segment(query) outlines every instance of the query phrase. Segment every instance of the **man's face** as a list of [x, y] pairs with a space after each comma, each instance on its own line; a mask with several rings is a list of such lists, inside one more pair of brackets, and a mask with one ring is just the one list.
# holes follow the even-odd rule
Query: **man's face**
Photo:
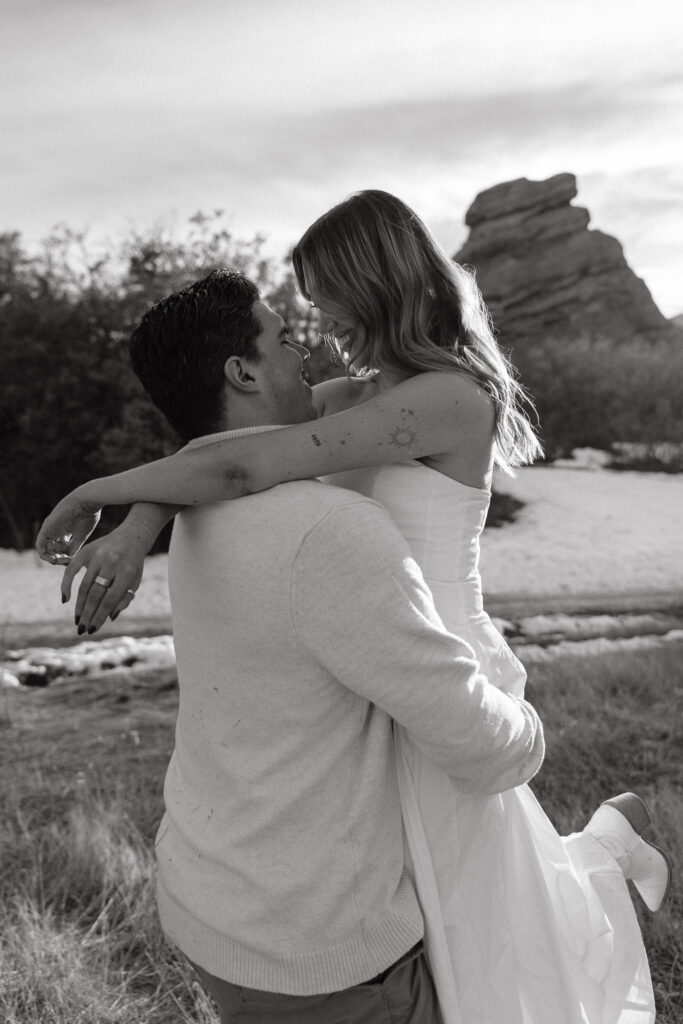
[[262, 326], [262, 331], [255, 342], [263, 360], [256, 366], [262, 385], [262, 395], [268, 406], [273, 423], [290, 424], [309, 421], [317, 416], [312, 403], [311, 389], [303, 379], [304, 365], [309, 357], [306, 347], [292, 341], [283, 319], [262, 301], [257, 301], [253, 307], [253, 314]]

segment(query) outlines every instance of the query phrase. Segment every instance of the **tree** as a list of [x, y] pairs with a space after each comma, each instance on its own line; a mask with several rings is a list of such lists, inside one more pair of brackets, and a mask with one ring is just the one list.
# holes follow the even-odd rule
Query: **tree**
[[[28, 256], [17, 233], [0, 235], [0, 443], [3, 456], [3, 483], [0, 493], [0, 546], [31, 547], [40, 522], [62, 495], [93, 476], [114, 472], [169, 454], [178, 447], [179, 440], [146, 396], [129, 366], [127, 344], [132, 329], [146, 309], [161, 298], [224, 265], [240, 270], [257, 283], [265, 299], [289, 321], [296, 336], [314, 351], [316, 381], [329, 373], [326, 348], [318, 344], [311, 311], [298, 301], [292, 270], [262, 256], [263, 237], [257, 235], [250, 241], [236, 239], [222, 224], [221, 210], [209, 215], [196, 214], [183, 237], [163, 227], [146, 232], [133, 232], [117, 247], [99, 251], [81, 235], [61, 226], [46, 239], [37, 255]], [[115, 511], [102, 518], [105, 529], [119, 518]]]

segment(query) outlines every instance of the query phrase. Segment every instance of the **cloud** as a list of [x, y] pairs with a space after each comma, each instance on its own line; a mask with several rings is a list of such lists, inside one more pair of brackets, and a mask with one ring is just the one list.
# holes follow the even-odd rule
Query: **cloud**
[[580, 193], [589, 195], [593, 226], [617, 237], [623, 246], [627, 261], [637, 274], [645, 280], [662, 312], [669, 317], [683, 311], [683, 271], [680, 240], [683, 235], [683, 168], [666, 165], [656, 165], [610, 174], [595, 171], [579, 180]]
[[588, 81], [546, 90], [506, 90], [467, 97], [453, 96], [414, 102], [396, 102], [332, 110], [327, 113], [281, 120], [289, 161], [296, 161], [296, 173], [317, 173], [324, 159], [342, 158], [347, 151], [381, 155], [383, 161], [397, 159], [420, 160], [423, 156], [461, 162], [501, 149], [549, 148], [576, 142], [600, 143], [604, 147], [628, 131], [630, 139], [672, 118], [661, 94], [668, 85], [672, 89], [677, 82], [652, 81], [646, 78], [611, 87]]
[[[236, 229], [247, 235], [261, 229], [284, 250], [317, 215], [351, 191], [373, 186], [398, 193], [419, 211], [451, 252], [464, 240], [462, 220], [476, 193], [494, 184], [517, 177], [543, 178], [560, 171], [572, 171], [580, 177], [578, 204], [590, 207], [594, 225], [620, 238], [635, 265], [651, 267], [662, 261], [681, 266], [672, 251], [683, 230], [674, 206], [681, 198], [677, 151], [683, 131], [677, 121], [682, 74], [668, 72], [610, 85], [589, 80], [542, 90], [504, 88], [467, 96], [460, 95], [337, 106], [326, 111], [237, 110], [214, 96], [189, 95], [177, 107], [154, 93], [134, 96], [128, 88], [99, 107], [92, 96], [64, 96], [59, 110], [26, 111], [20, 106], [5, 108], [2, 122], [7, 137], [18, 141], [0, 154], [0, 174], [4, 183], [0, 227], [42, 234], [57, 220], [111, 231], [128, 221], [149, 222], [174, 211], [184, 217], [200, 209], [225, 208]], [[670, 273], [665, 304], [679, 307]]]
[[[611, 90], [588, 83], [542, 91], [507, 91], [466, 98], [455, 97], [334, 109], [325, 113], [257, 114], [226, 109], [217, 101], [202, 101], [177, 110], [148, 100], [118, 102], [99, 114], [77, 105], [66, 108], [58, 118], [47, 112], [26, 121], [21, 111], [5, 115], [5, 130], [22, 144], [6, 150], [0, 167], [36, 178], [51, 176], [70, 188], [95, 184], [108, 165], [114, 173], [110, 186], [115, 192], [145, 185], [145, 178], [172, 193], [174, 181], [194, 180], [199, 187], [208, 180], [228, 177], [236, 181], [287, 182], [297, 188], [362, 178], [366, 181], [377, 173], [403, 177], [438, 167], [454, 176], [466, 169], [492, 167], [491, 184], [499, 178], [499, 167], [537, 163], [539, 154], [552, 161], [595, 161], [609, 169], [611, 149], [620, 151], [625, 138], [639, 160], [638, 138], [652, 139], [672, 119], [660, 93], [666, 86], [646, 81]], [[648, 150], [649, 161], [657, 161], [657, 150]], [[672, 137], [670, 132], [661, 132], [662, 141]], [[567, 164], [554, 169], [575, 169]]]

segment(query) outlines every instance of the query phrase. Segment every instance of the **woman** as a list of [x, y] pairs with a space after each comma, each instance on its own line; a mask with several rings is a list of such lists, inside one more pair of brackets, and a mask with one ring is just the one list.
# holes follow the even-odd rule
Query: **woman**
[[[124, 526], [75, 557], [68, 572], [67, 594], [74, 573], [87, 564], [77, 607], [80, 627], [92, 629], [128, 603], [141, 576], [143, 556], [174, 506], [229, 499], [292, 479], [334, 473], [333, 482], [362, 491], [384, 504], [412, 547], [445, 625], [470, 643], [490, 680], [507, 692], [523, 692], [525, 672], [483, 610], [477, 546], [488, 508], [493, 465], [506, 469], [532, 461], [541, 449], [520, 406], [522, 392], [493, 338], [483, 304], [470, 275], [447, 258], [409, 207], [386, 193], [371, 191], [354, 195], [312, 224], [293, 252], [299, 289], [319, 311], [321, 333], [332, 338], [347, 361], [366, 375], [329, 381], [313, 389], [319, 418], [314, 422], [208, 445], [108, 479], [91, 482], [64, 499], [43, 526], [38, 548], [45, 557], [72, 556], [93, 527], [104, 503], [166, 502], [134, 508]], [[654, 1019], [649, 970], [624, 877], [633, 877], [652, 910], [662, 903], [670, 871], [663, 855], [639, 837], [649, 818], [638, 798], [626, 794], [600, 807], [583, 833], [561, 839], [526, 786], [494, 797], [471, 797], [456, 791], [449, 778], [425, 760], [397, 727], [397, 767], [409, 855], [426, 922], [427, 945], [445, 1024], [607, 1024], [643, 1024]]]

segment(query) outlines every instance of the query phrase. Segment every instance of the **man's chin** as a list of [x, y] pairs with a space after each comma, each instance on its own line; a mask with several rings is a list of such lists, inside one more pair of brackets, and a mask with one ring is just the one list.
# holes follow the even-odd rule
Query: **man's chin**
[[318, 418], [319, 413], [311, 401], [308, 405], [304, 422], [312, 421]]
[[288, 405], [286, 417], [282, 417], [282, 421], [291, 425], [308, 422], [317, 419], [318, 414], [312, 400], [312, 394], [311, 390], [307, 388], [305, 394], [298, 396], [296, 401], [292, 400]]
[[305, 393], [304, 398], [305, 406], [309, 409], [312, 418], [317, 418], [317, 411], [313, 399], [313, 389], [308, 383], [304, 383], [304, 391]]

